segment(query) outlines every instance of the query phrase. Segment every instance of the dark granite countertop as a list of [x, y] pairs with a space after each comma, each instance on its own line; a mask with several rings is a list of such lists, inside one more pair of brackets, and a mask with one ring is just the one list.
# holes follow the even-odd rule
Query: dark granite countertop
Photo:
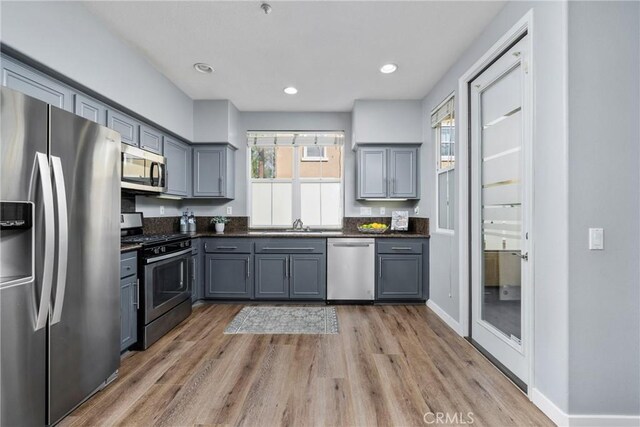
[[237, 237], [256, 238], [428, 238], [430, 236], [413, 232], [388, 232], [380, 234], [364, 233], [357, 231], [343, 230], [345, 231], [330, 231], [322, 233], [314, 232], [302, 232], [296, 233], [281, 231], [283, 232], [271, 231], [230, 231], [219, 234], [214, 231], [209, 231], [189, 233], [192, 238], [211, 237], [228, 237], [233, 238]]
[[126, 252], [140, 249], [142, 247], [140, 244], [132, 243], [127, 243], [125, 244], [121, 244], [120, 252], [122, 253]]

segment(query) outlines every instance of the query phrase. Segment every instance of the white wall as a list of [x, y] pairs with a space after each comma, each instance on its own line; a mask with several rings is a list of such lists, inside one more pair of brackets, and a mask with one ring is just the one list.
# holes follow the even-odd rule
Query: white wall
[[[640, 2], [569, 2], [569, 198], [569, 344], [569, 412], [581, 414], [613, 414], [640, 415], [640, 248], [638, 243], [640, 206], [638, 184], [640, 180]], [[605, 251], [588, 251], [588, 227], [603, 227], [605, 231]]]
[[421, 119], [421, 100], [355, 100], [353, 110], [353, 139], [352, 144], [369, 143], [411, 143], [422, 142]]
[[228, 100], [196, 100], [194, 103], [194, 143], [229, 143], [237, 147], [247, 142], [239, 136], [239, 112], [233, 103]]
[[103, 22], [93, 15], [79, 2], [24, 2], [2, 1], [0, 8], [1, 15], [0, 36], [2, 42], [37, 61], [189, 140], [193, 140], [193, 101], [144, 59], [142, 54], [114, 35]]
[[[535, 247], [532, 255], [535, 279], [535, 313], [536, 325], [534, 335], [535, 348], [534, 387], [563, 411], [568, 410], [568, 315], [567, 152], [565, 112], [566, 92], [565, 76], [566, 72], [566, 3], [558, 1], [545, 2], [509, 2], [476, 41], [461, 57], [424, 99], [423, 108], [425, 146], [422, 152], [423, 180], [423, 199], [420, 203], [421, 214], [433, 219], [435, 202], [435, 151], [429, 117], [431, 110], [457, 88], [458, 79], [510, 28], [532, 8], [534, 16], [533, 58], [534, 88], [534, 157], [535, 215], [533, 221]], [[450, 236], [432, 233], [431, 246], [430, 298], [450, 316], [459, 321], [458, 235]], [[450, 280], [454, 284], [449, 296]], [[456, 215], [456, 230], [460, 220]]]

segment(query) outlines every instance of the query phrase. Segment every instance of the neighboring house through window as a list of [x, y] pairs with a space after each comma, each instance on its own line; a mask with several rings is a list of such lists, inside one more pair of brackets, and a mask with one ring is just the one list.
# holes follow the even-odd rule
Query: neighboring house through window
[[455, 107], [453, 93], [431, 113], [431, 125], [433, 129], [436, 152], [436, 231], [453, 232], [454, 228], [455, 174], [455, 120], [454, 113]]
[[343, 154], [344, 132], [247, 132], [250, 155], [249, 179], [250, 193], [251, 228], [290, 228], [295, 219], [301, 218], [305, 226], [328, 228], [338, 228], [342, 227], [343, 209]]

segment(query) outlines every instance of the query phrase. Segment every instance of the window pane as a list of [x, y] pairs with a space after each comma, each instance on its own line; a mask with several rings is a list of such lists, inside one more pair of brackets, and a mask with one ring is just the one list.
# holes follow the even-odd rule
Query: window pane
[[440, 145], [439, 169], [453, 168], [455, 165], [455, 120], [450, 115], [440, 123], [436, 129], [438, 133], [437, 137]]
[[251, 178], [256, 179], [292, 178], [293, 154], [293, 148], [285, 146], [276, 146], [272, 147], [264, 146], [253, 146], [251, 149]]
[[272, 185], [272, 225], [277, 226], [286, 226], [292, 224], [292, 183], [274, 183]]
[[305, 225], [312, 226], [337, 226], [341, 225], [342, 217], [342, 207], [340, 190], [341, 184], [336, 182], [326, 182], [320, 183], [317, 182], [313, 183], [301, 183], [301, 218]]
[[321, 183], [321, 212], [322, 226], [340, 226], [342, 223], [342, 218], [343, 214], [342, 212], [341, 183]]
[[299, 169], [301, 178], [332, 178], [339, 179], [342, 175], [342, 146], [318, 146], [298, 147], [300, 156]]
[[251, 221], [253, 226], [266, 226], [271, 225], [271, 209], [272, 205], [271, 190], [271, 182], [258, 183], [254, 182], [251, 184], [252, 194], [252, 198]]
[[438, 227], [442, 229], [448, 229], [447, 195], [448, 186], [447, 181], [447, 173], [439, 173], [438, 176]]
[[448, 178], [447, 177], [448, 185], [448, 229], [453, 230], [454, 228], [454, 222], [455, 202], [456, 198], [455, 197], [455, 170], [450, 170], [447, 172]]
[[304, 224], [310, 226], [316, 226], [321, 224], [321, 202], [320, 183], [301, 183], [300, 189], [301, 197], [301, 218]]

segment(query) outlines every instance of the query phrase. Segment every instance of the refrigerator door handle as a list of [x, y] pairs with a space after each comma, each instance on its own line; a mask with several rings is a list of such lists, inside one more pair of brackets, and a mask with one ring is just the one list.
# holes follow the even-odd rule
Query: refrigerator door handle
[[54, 226], [54, 204], [50, 170], [47, 155], [42, 153], [38, 152], [35, 159], [30, 186], [31, 199], [35, 201], [35, 191], [36, 181], [39, 179], [42, 195], [44, 211], [44, 255], [42, 281], [41, 292], [35, 327], [36, 331], [46, 327], [52, 288], [55, 249], [54, 244], [55, 231]]
[[56, 193], [57, 197], [58, 219], [58, 256], [57, 277], [55, 299], [53, 306], [53, 313], [51, 323], [53, 325], [60, 322], [65, 296], [68, 256], [68, 218], [66, 190], [62, 166], [60, 158], [55, 156], [51, 156]]

